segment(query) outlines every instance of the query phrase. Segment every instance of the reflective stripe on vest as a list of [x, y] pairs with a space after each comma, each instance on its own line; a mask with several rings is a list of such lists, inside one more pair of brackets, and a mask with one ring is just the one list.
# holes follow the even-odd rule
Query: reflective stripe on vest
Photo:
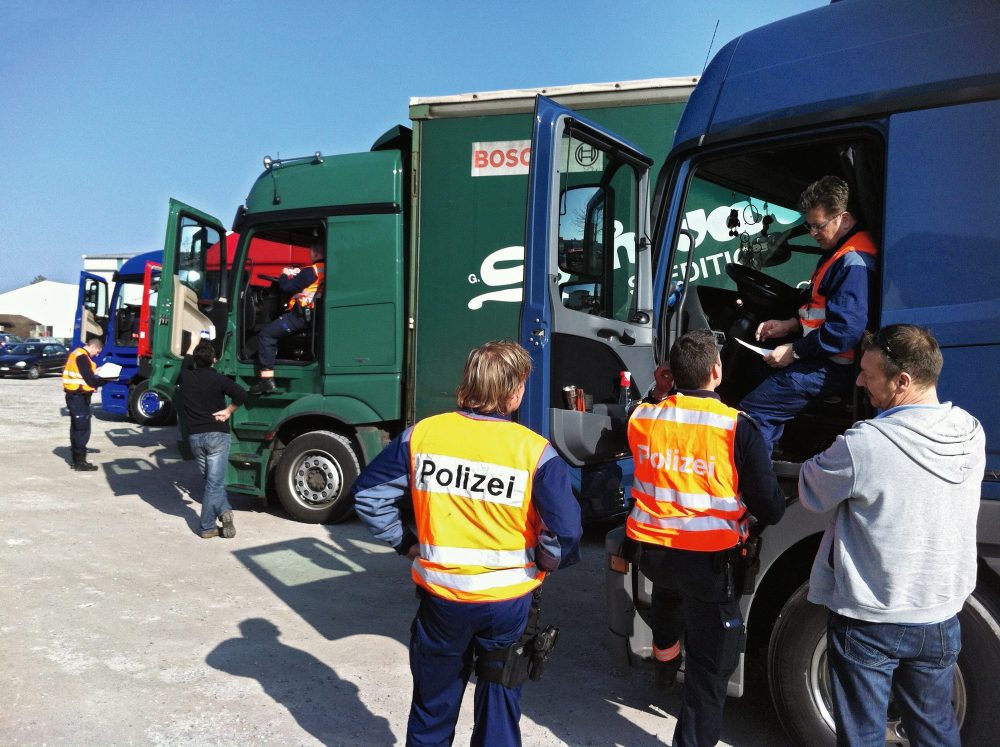
[[92, 393], [96, 389], [87, 384], [79, 370], [78, 360], [81, 355], [87, 357], [91, 364], [93, 370], [93, 362], [88, 352], [85, 348], [82, 347], [72, 351], [68, 357], [62, 373], [62, 383], [64, 390], [68, 392], [79, 391], [86, 393]]
[[[852, 251], [873, 256], [878, 253], [870, 234], [864, 231], [859, 231], [851, 237], [830, 257], [818, 265], [811, 279], [811, 293], [810, 300], [800, 308], [798, 313], [804, 336], [814, 332], [822, 325], [826, 317], [826, 296], [820, 293], [819, 289], [829, 268], [839, 259]], [[840, 363], [852, 363], [856, 352], [852, 349], [830, 356], [831, 360]]]
[[505, 420], [477, 419], [455, 412], [423, 419], [414, 426], [410, 438], [410, 482], [420, 554], [414, 561], [411, 574], [414, 582], [440, 598], [464, 602], [498, 601], [520, 597], [538, 587], [545, 576], [533, 562], [540, 521], [531, 504], [532, 481], [548, 441], [526, 428]]
[[629, 419], [628, 436], [634, 460], [633, 496], [635, 503], [626, 523], [626, 535], [639, 541], [685, 550], [715, 551], [733, 547], [746, 535], [745, 508], [738, 491], [738, 477], [734, 461], [735, 435], [739, 412], [716, 399], [676, 394], [657, 404], [640, 404]]
[[322, 261], [311, 265], [316, 275], [316, 279], [308, 286], [294, 295], [288, 302], [287, 308], [291, 310], [297, 305], [303, 308], [315, 308], [315, 298], [322, 295], [322, 287], [325, 275], [325, 265]]

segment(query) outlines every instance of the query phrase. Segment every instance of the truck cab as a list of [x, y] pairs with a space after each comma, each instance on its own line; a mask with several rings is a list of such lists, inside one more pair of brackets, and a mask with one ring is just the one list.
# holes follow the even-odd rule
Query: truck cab
[[[723, 345], [723, 400], [735, 407], [761, 378], [754, 352], [746, 349], [760, 320], [792, 317], [818, 257], [795, 206], [805, 186], [829, 173], [847, 181], [854, 197], [853, 212], [878, 245], [878, 293], [869, 310], [869, 329], [903, 321], [930, 327], [941, 344], [945, 362], [938, 392], [980, 419], [987, 434], [987, 468], [979, 516], [979, 580], [961, 615], [963, 648], [956, 674], [954, 703], [965, 743], [988, 743], [1000, 724], [991, 702], [1000, 666], [1000, 446], [1000, 408], [982, 374], [1000, 365], [998, 241], [991, 227], [1000, 217], [994, 196], [1000, 183], [993, 153], [1000, 119], [1000, 72], [992, 41], [1000, 29], [1000, 13], [992, 3], [922, 3], [901, 17], [890, 3], [844, 1], [746, 33], [716, 54], [688, 103], [654, 190], [651, 232], [638, 238], [635, 251], [650, 256], [651, 276], [636, 267], [633, 307], [626, 320], [644, 332], [602, 319], [592, 334], [634, 347], [650, 340], [648, 359], [628, 362], [635, 372], [652, 370], [678, 336], [692, 329], [711, 329]], [[828, 517], [808, 514], [796, 502], [798, 468], [857, 420], [874, 414], [858, 395], [819, 402], [788, 425], [774, 452], [774, 465], [789, 502], [784, 520], [763, 530], [763, 552], [755, 589], [741, 603], [748, 630], [747, 651], [728, 688], [731, 695], [742, 695], [746, 657], [764, 657], [774, 703], [785, 728], [797, 742], [833, 744], [834, 736], [825, 668], [825, 611], [805, 601], [809, 570]], [[618, 669], [642, 667], [651, 661], [650, 586], [625, 552], [623, 527], [608, 534], [606, 584], [612, 652]], [[526, 251], [559, 257], [561, 221], [572, 219], [573, 175], [560, 173], [557, 160], [534, 159], [529, 200], [535, 212]], [[614, 135], [569, 111], [539, 100], [535, 155], [567, 136], [594, 146], [606, 161], [642, 164], [642, 157]], [[575, 210], [590, 220], [617, 221], [618, 200], [598, 200]], [[890, 741], [906, 741], [898, 720], [891, 712], [887, 730]], [[735, 251], [718, 247], [727, 235], [739, 242]], [[585, 241], [576, 266], [587, 266], [589, 248]], [[599, 295], [603, 286], [585, 284], [585, 295]], [[666, 301], [682, 282], [675, 304]], [[556, 307], [555, 318], [571, 313]]]
[[[85, 272], [80, 275], [77, 306], [74, 326], [73, 349], [95, 336], [101, 338], [104, 347], [95, 364], [113, 363], [121, 367], [118, 377], [101, 387], [101, 406], [105, 412], [128, 416], [139, 425], [156, 426], [171, 422], [173, 410], [169, 399], [148, 388], [148, 371], [142, 370], [138, 356], [139, 341], [146, 331], [141, 319], [148, 316], [148, 293], [143, 290], [149, 266], [159, 267], [163, 252], [155, 251], [136, 255], [126, 260], [115, 273], [110, 284], [103, 277]], [[152, 301], [155, 306], [155, 294]]]

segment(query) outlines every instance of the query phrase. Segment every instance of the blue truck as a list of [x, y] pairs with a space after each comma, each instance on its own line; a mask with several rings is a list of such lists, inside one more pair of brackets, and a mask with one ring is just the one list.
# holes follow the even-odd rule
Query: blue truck
[[[162, 262], [162, 250], [131, 256], [114, 274], [111, 285], [103, 277], [83, 271], [80, 276], [73, 340], [74, 349], [93, 336], [100, 337], [104, 343], [102, 352], [96, 361], [97, 365], [112, 363], [122, 367], [118, 377], [101, 388], [101, 407], [105, 412], [127, 416], [140, 425], [157, 426], [171, 422], [174, 411], [168, 398], [148, 387], [149, 364], [138, 356], [140, 337], [148, 332], [143, 325], [143, 307], [155, 304], [155, 272]], [[149, 288], [144, 285], [152, 275], [154, 282], [151, 299]]]
[[[931, 328], [946, 356], [938, 393], [978, 417], [987, 432], [987, 466], [979, 515], [977, 587], [960, 614], [964, 642], [955, 677], [954, 702], [965, 744], [994, 744], [1000, 723], [994, 696], [1000, 686], [1000, 401], [995, 392], [1000, 361], [1000, 168], [997, 157], [1000, 122], [1000, 6], [993, 0], [929, 1], [902, 6], [889, 0], [843, 0], [743, 34], [715, 54], [687, 104], [654, 187], [649, 187], [650, 158], [616, 134], [541, 96], [537, 102], [529, 189], [525, 267], [550, 267], [548, 274], [526, 273], [520, 338], [533, 353], [535, 370], [525, 393], [526, 425], [548, 434], [564, 455], [621, 449], [622, 432], [609, 430], [601, 413], [564, 408], [550, 373], [575, 360], [576, 384], [597, 391], [617, 368], [649, 373], [679, 335], [693, 329], [711, 329], [724, 344], [724, 400], [735, 405], [754, 383], [750, 355], [736, 341], [750, 341], [759, 320], [789, 317], [816, 261], [816, 249], [795, 209], [802, 188], [827, 173], [842, 177], [852, 186], [859, 216], [879, 245], [877, 296], [869, 326], [911, 322]], [[780, 721], [797, 744], [835, 743], [825, 659], [825, 609], [806, 602], [808, 574], [828, 517], [809, 514], [797, 504], [798, 467], [856, 421], [873, 415], [865, 397], [823, 403], [790, 423], [776, 449], [775, 467], [789, 502], [784, 520], [763, 532], [763, 550], [755, 590], [742, 598], [748, 641], [728, 692], [741, 696], [749, 658], [764, 665]], [[607, 536], [606, 585], [611, 645], [617, 668], [643, 667], [651, 660], [650, 585], [623, 549], [623, 527]], [[635, 277], [611, 313], [594, 314], [577, 296], [603, 296], [614, 290], [602, 272], [609, 224], [637, 227]], [[565, 152], [590, 149], [601, 173], [575, 173], [562, 167]], [[736, 252], [721, 252], [710, 239], [726, 231], [740, 241]], [[907, 742], [896, 714], [889, 710], [887, 741]], [[713, 194], [732, 207], [716, 217], [700, 209]], [[675, 304], [664, 302], [681, 281], [684, 285]], [[583, 232], [567, 229], [570, 221], [582, 222]]]

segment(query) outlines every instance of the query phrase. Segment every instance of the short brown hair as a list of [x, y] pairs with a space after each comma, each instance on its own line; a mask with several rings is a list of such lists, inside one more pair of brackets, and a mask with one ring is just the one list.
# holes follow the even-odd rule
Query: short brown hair
[[510, 340], [498, 340], [485, 343], [471, 350], [466, 361], [461, 382], [456, 391], [457, 407], [485, 414], [496, 413], [506, 414], [507, 403], [530, 374], [532, 365], [528, 351], [520, 345]]
[[849, 211], [850, 190], [848, 184], [843, 180], [835, 176], [827, 175], [809, 185], [800, 195], [798, 203], [799, 212], [806, 213], [815, 208], [822, 208], [827, 216], [838, 215]]
[[719, 352], [714, 334], [709, 329], [699, 329], [688, 332], [675, 341], [669, 353], [670, 368], [676, 386], [681, 389], [699, 389], [708, 383], [711, 377], [711, 369], [719, 359]]
[[874, 334], [866, 333], [861, 345], [864, 352], [876, 350], [881, 353], [881, 367], [886, 376], [895, 376], [905, 371], [917, 385], [924, 387], [936, 386], [943, 364], [943, 359], [938, 342], [928, 329], [911, 324], [896, 324], [884, 327]]
[[192, 355], [194, 361], [197, 367], [202, 368], [206, 368], [212, 366], [216, 359], [214, 349], [212, 343], [207, 340], [201, 340], [194, 349]]

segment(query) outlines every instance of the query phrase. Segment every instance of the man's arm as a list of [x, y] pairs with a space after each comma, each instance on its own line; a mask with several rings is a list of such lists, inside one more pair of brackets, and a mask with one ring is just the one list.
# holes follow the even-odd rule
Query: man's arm
[[785, 497], [777, 481], [767, 447], [756, 424], [748, 417], [741, 414], [738, 419], [736, 433], [735, 458], [742, 500], [760, 524], [769, 525], [777, 523], [783, 516], [785, 509]]
[[851, 350], [857, 345], [865, 331], [868, 320], [870, 279], [870, 256], [859, 252], [850, 252], [831, 268], [826, 283], [829, 289], [826, 303], [825, 320], [816, 331], [795, 342], [792, 347], [800, 358], [806, 360], [822, 358]]
[[300, 292], [310, 285], [317, 279], [317, 274], [311, 265], [302, 268], [299, 273], [293, 276], [282, 275], [279, 280], [279, 286], [282, 291], [289, 294], [294, 294]]
[[77, 366], [81, 376], [87, 385], [96, 389], [106, 383], [106, 380], [96, 375], [95, 370], [89, 357], [84, 355], [81, 355], [77, 357]]
[[828, 449], [803, 463], [801, 467], [799, 479], [799, 499], [804, 508], [817, 513], [825, 513], [851, 497], [854, 490], [855, 476], [853, 461], [845, 435], [840, 435]]
[[392, 546], [398, 554], [413, 556], [410, 552], [418, 543], [417, 537], [403, 522], [399, 505], [409, 494], [409, 467], [410, 461], [409, 438], [412, 429], [406, 429], [379, 453], [358, 477], [352, 489], [357, 516], [375, 538]]
[[549, 444], [545, 450], [533, 480], [532, 504], [543, 524], [540, 528], [535, 558], [538, 567], [549, 572], [577, 563], [581, 559], [579, 544], [582, 534], [580, 507], [572, 491], [568, 466]]

